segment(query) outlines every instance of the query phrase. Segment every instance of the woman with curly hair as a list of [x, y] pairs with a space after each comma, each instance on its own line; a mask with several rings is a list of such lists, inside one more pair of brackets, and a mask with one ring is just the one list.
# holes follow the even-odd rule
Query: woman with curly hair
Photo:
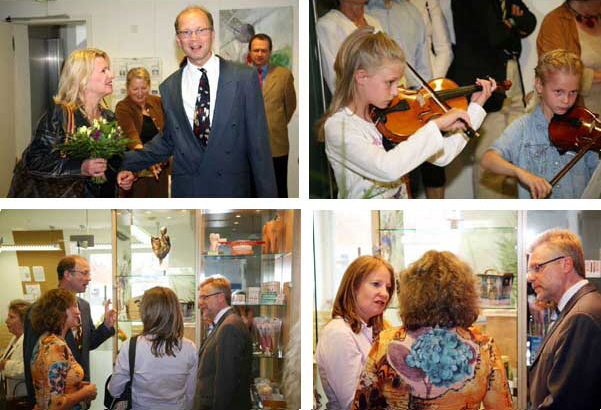
[[[193, 342], [183, 337], [184, 327], [182, 314], [179, 301], [175, 293], [169, 288], [157, 286], [145, 291], [140, 306], [140, 311], [143, 327], [141, 335], [137, 337], [134, 370], [132, 385], [132, 410], [144, 409], [165, 410], [176, 409], [187, 410], [193, 407], [197, 373], [197, 352]], [[113, 397], [121, 396], [130, 377], [129, 362], [129, 349], [130, 339], [124, 343], [119, 352], [108, 388]]]
[[323, 388], [328, 398], [327, 409], [346, 409], [350, 408], [359, 377], [369, 353], [373, 340], [384, 327], [383, 313], [389, 302], [395, 288], [394, 271], [389, 263], [378, 257], [366, 255], [354, 260], [346, 269], [336, 295], [332, 312], [332, 318], [322, 330], [316, 351], [316, 359]]
[[33, 350], [31, 365], [31, 374], [33, 381], [36, 401], [34, 410], [74, 410], [87, 409], [97, 393], [96, 384], [84, 382], [84, 373], [82, 368], [75, 359], [65, 340], [67, 331], [79, 325], [80, 315], [75, 294], [68, 290], [59, 288], [50, 290], [40, 297], [31, 309], [30, 316], [32, 327], [40, 336]]
[[454, 409], [477, 410], [481, 408], [507, 410], [513, 407], [512, 401], [500, 354], [492, 339], [470, 327], [477, 319], [479, 312], [479, 300], [475, 285], [476, 280], [471, 268], [452, 253], [430, 250], [400, 274], [398, 296], [402, 326], [382, 331], [374, 344], [360, 378], [352, 409], [407, 409], [412, 408], [449, 410]]

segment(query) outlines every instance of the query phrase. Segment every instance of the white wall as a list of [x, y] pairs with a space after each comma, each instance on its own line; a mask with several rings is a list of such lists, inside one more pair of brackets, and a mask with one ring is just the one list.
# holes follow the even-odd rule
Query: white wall
[[[87, 46], [96, 47], [107, 51], [111, 58], [130, 58], [159, 57], [162, 61], [163, 79], [176, 70], [183, 55], [176, 45], [174, 33], [174, 20], [179, 11], [191, 4], [201, 4], [210, 11], [217, 23], [220, 9], [293, 6], [293, 31], [294, 35], [293, 50], [293, 71], [298, 91], [299, 66], [298, 1], [294, 0], [204, 0], [196, 2], [188, 0], [105, 0], [101, 1], [89, 0], [58, 0], [43, 2], [16, 0], [0, 0], [0, 19], [4, 20], [7, 16], [16, 17], [37, 17], [67, 14], [70, 21], [87, 21]], [[289, 196], [298, 196], [298, 114], [294, 115], [290, 125]], [[31, 135], [17, 135], [17, 149], [30, 141]], [[214, 50], [219, 51], [219, 27], [216, 23], [216, 32]], [[15, 155], [21, 156], [22, 150]]]

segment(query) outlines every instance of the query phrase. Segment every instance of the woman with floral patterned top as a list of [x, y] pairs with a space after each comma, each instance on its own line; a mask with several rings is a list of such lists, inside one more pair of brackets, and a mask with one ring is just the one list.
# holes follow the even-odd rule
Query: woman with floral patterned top
[[65, 341], [66, 331], [79, 326], [80, 320], [80, 315], [75, 294], [68, 290], [59, 288], [51, 290], [41, 296], [31, 309], [31, 322], [35, 331], [41, 334], [33, 351], [31, 365], [31, 374], [34, 386], [36, 401], [34, 410], [79, 410], [89, 408], [89, 404], [96, 396], [97, 391], [95, 383], [83, 382], [84, 374], [82, 367], [78, 364]]
[[474, 275], [470, 267], [450, 252], [441, 252], [430, 250], [400, 274], [398, 294], [400, 314], [403, 326], [382, 331], [374, 343], [359, 381], [352, 409], [435, 409], [442, 410], [461, 409], [468, 410], [489, 409], [507, 410], [513, 407], [505, 373], [500, 354], [492, 339], [470, 327], [478, 317], [479, 307]]

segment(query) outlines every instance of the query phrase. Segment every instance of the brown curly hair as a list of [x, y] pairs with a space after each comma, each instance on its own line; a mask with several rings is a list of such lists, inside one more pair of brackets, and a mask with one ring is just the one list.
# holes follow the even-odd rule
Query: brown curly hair
[[[361, 321], [356, 311], [356, 294], [362, 283], [371, 272], [383, 265], [390, 273], [391, 287], [389, 290], [389, 298], [385, 308], [387, 307], [391, 300], [395, 290], [395, 277], [393, 268], [389, 263], [380, 257], [368, 255], [364, 255], [357, 258], [348, 266], [344, 274], [338, 289], [332, 312], [332, 318], [341, 317], [350, 325], [354, 333], [359, 333], [361, 326]], [[372, 327], [374, 336], [378, 334], [383, 328], [383, 313], [369, 319], [367, 325]]]
[[34, 330], [40, 334], [45, 332], [49, 332], [57, 335], [61, 335], [62, 329], [67, 319], [67, 315], [66, 311], [77, 304], [77, 299], [74, 293], [66, 289], [59, 288], [46, 291], [34, 304], [31, 309], [30, 316], [31, 324]]
[[429, 250], [418, 260], [400, 273], [398, 294], [399, 304], [399, 312], [404, 326], [411, 330], [429, 326], [450, 327], [470, 327], [476, 320], [479, 313], [479, 299], [476, 287], [476, 278], [470, 266], [452, 253], [447, 251], [441, 252], [433, 250]]

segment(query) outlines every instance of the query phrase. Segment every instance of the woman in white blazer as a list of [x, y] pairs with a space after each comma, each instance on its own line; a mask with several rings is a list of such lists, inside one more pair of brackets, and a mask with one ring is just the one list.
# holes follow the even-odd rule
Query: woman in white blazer
[[1, 383], [6, 383], [7, 399], [11, 399], [17, 397], [27, 396], [26, 387], [24, 381], [23, 344], [23, 326], [25, 313], [29, 309], [30, 303], [22, 300], [14, 300], [10, 302], [6, 322], [8, 330], [14, 335], [5, 351], [0, 357], [0, 373]]

